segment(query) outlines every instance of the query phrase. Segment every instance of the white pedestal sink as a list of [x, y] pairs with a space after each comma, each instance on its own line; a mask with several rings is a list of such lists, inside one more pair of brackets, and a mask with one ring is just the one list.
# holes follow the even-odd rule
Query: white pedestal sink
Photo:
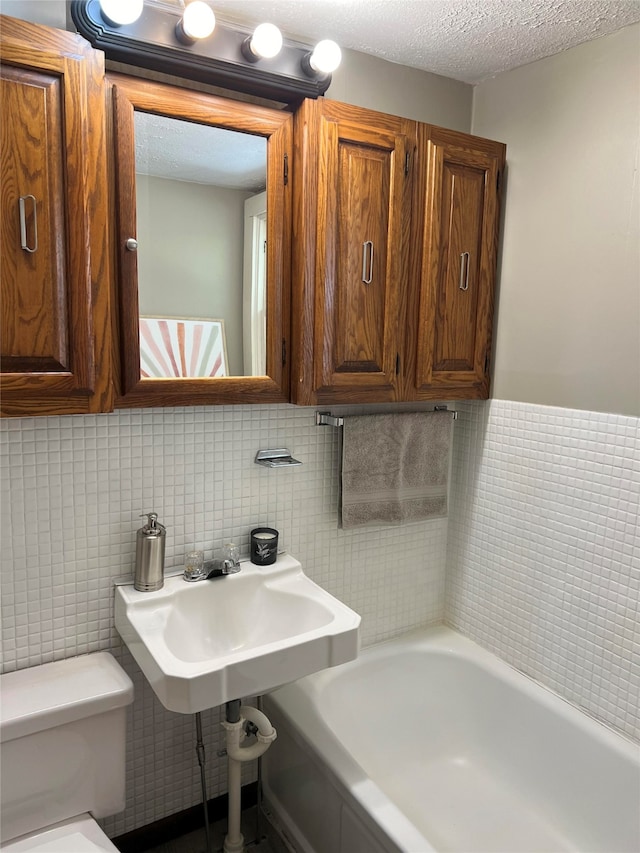
[[115, 625], [163, 705], [169, 710], [184, 713], [194, 713], [248, 696], [259, 695], [319, 670], [353, 660], [358, 654], [360, 616], [309, 579], [296, 559], [288, 555], [280, 555], [274, 565], [262, 568], [243, 560], [241, 572], [213, 580], [186, 583], [180, 575], [166, 578], [164, 588], [156, 592], [138, 592], [130, 585], [118, 585], [115, 592]]

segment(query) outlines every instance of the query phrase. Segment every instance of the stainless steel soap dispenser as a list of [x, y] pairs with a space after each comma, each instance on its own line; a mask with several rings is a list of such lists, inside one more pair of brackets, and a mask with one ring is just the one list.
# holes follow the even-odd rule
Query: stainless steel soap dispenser
[[134, 589], [141, 591], [156, 591], [162, 588], [164, 584], [164, 565], [166, 530], [164, 526], [157, 521], [158, 517], [156, 513], [143, 513], [141, 517], [146, 516], [149, 522], [137, 531], [136, 546], [136, 557], [134, 581]]

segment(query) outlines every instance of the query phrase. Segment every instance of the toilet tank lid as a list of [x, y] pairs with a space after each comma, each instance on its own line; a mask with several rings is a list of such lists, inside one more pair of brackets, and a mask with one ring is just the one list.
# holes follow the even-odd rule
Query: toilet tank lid
[[8, 741], [50, 728], [125, 706], [133, 702], [133, 683], [109, 652], [98, 652], [31, 667], [0, 676], [0, 741]]

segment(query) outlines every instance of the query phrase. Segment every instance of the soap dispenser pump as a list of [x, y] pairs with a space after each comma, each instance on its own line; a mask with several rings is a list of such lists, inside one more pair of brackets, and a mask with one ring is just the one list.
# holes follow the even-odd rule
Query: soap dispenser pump
[[164, 565], [166, 530], [164, 526], [158, 522], [158, 514], [153, 513], [143, 513], [141, 517], [147, 516], [148, 522], [137, 531], [136, 544], [136, 557], [134, 581], [134, 589], [141, 591], [156, 591], [162, 588], [164, 584]]

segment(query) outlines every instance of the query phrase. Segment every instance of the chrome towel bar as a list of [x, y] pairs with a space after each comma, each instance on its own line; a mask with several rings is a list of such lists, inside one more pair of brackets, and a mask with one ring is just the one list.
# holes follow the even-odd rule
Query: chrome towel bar
[[[333, 416], [327, 412], [316, 412], [316, 426], [325, 426], [342, 427], [344, 423], [344, 418], [337, 416]], [[450, 411], [454, 420], [458, 420], [458, 412], [455, 410], [450, 410], [445, 406], [436, 406], [433, 411]]]

